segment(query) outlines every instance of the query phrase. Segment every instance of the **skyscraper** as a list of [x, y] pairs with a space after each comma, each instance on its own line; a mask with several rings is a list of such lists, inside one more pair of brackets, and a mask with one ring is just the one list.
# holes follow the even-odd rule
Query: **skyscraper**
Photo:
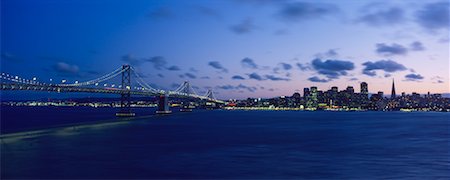
[[394, 99], [396, 96], [395, 87], [394, 80], [393, 78], [392, 85], [391, 98], [392, 99]]
[[360, 88], [360, 93], [364, 95], [368, 95], [368, 84], [366, 82], [362, 82], [360, 85], [361, 90]]

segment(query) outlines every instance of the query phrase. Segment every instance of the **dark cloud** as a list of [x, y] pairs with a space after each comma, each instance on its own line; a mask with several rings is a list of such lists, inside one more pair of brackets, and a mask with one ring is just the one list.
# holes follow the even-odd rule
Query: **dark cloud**
[[280, 67], [281, 65], [282, 69], [287, 70], [291, 70], [292, 69], [292, 65], [291, 65], [287, 63], [280, 63]]
[[296, 22], [305, 20], [322, 18], [324, 17], [331, 16], [339, 12], [339, 10], [337, 6], [330, 4], [319, 3], [299, 2], [291, 2], [289, 3], [283, 3], [282, 7], [278, 13], [278, 16], [284, 20]]
[[245, 78], [239, 75], [236, 75], [231, 78], [234, 80], [244, 80]]
[[204, 76], [200, 77], [200, 79], [210, 79], [210, 77], [208, 76]]
[[337, 49], [329, 49], [329, 50], [325, 52], [317, 53], [316, 56], [318, 58], [327, 58], [334, 57], [338, 56]]
[[237, 91], [244, 90], [248, 90], [250, 92], [255, 92], [257, 89], [257, 87], [253, 87], [244, 85], [242, 84], [240, 84], [236, 86], [228, 85], [216, 86], [216, 88], [226, 90], [239, 90]]
[[194, 79], [198, 78], [193, 74], [189, 73], [185, 73], [184, 75], [189, 78]]
[[302, 71], [311, 70], [311, 68], [309, 66], [301, 64], [302, 63], [296, 63], [297, 67]]
[[69, 64], [65, 62], [59, 62], [52, 66], [52, 68], [58, 75], [65, 76], [79, 76], [79, 71], [80, 73], [79, 67], [77, 65]]
[[333, 57], [338, 55], [337, 51], [334, 49], [330, 49], [324, 54], [327, 56]]
[[249, 77], [249, 79], [254, 79], [260, 81], [264, 80], [263, 77], [256, 73], [252, 73], [248, 75]]
[[370, 8], [368, 13], [365, 14], [359, 18], [358, 18], [357, 22], [365, 23], [365, 24], [373, 26], [390, 26], [402, 23], [405, 21], [405, 18], [403, 9], [396, 7], [387, 8], [383, 7], [378, 9]]
[[195, 8], [197, 9], [196, 10], [201, 14], [206, 16], [211, 17], [217, 20], [221, 20], [222, 19], [222, 15], [216, 10], [212, 8], [203, 6], [199, 6]]
[[437, 83], [440, 83], [438, 84], [443, 83], [445, 82], [441, 80], [437, 80], [436, 84]]
[[148, 62], [152, 63], [154, 68], [158, 70], [164, 69], [167, 64], [167, 62], [164, 57], [160, 56], [156, 56], [152, 57], [146, 60]]
[[329, 82], [329, 80], [325, 79], [320, 79], [319, 77], [315, 76], [308, 78], [309, 81], [314, 82], [321, 82], [322, 83]]
[[390, 46], [383, 43], [377, 43], [376, 46], [376, 52], [381, 55], [385, 56], [398, 55], [406, 55], [408, 51], [404, 46], [394, 43], [390, 45]]
[[438, 2], [430, 3], [425, 5], [419, 10], [414, 13], [416, 22], [424, 28], [427, 29], [431, 30], [444, 29], [449, 29], [450, 24], [449, 23], [450, 19], [449, 16], [449, 12], [450, 2], [448, 1], [441, 1], [443, 2]]
[[277, 81], [290, 81], [290, 79], [286, 78], [278, 77], [271, 75], [265, 75], [265, 76], [268, 80]]
[[257, 69], [258, 67], [258, 66], [254, 61], [254, 60], [247, 57], [241, 60], [241, 65], [246, 68]]
[[122, 55], [121, 60], [133, 66], [140, 66], [143, 62], [143, 61], [134, 56], [130, 54], [128, 54], [123, 56]]
[[234, 25], [230, 27], [230, 30], [237, 34], [244, 34], [249, 33], [256, 29], [256, 27], [251, 19], [246, 19], [244, 20], [238, 24]]
[[387, 73], [387, 74], [384, 75], [385, 78], [391, 77], [392, 75]]
[[339, 78], [339, 76], [343, 75], [347, 75], [347, 71], [353, 70], [355, 66], [353, 62], [342, 60], [326, 60], [322, 62], [323, 61], [319, 59], [316, 59], [312, 60], [312, 66], [318, 73], [326, 76], [329, 78], [335, 79]]
[[220, 70], [224, 72], [228, 72], [228, 70], [221, 65], [220, 62], [216, 61], [212, 61], [208, 63], [208, 65], [216, 69]]
[[424, 79], [424, 77], [419, 74], [409, 74], [405, 75], [406, 80], [409, 81], [416, 81]]
[[417, 41], [414, 42], [410, 44], [410, 49], [413, 51], [421, 51], [425, 50], [425, 48], [421, 42]]
[[250, 92], [254, 92], [258, 89], [256, 87], [246, 86], [242, 84], [240, 84], [234, 88], [238, 90], [241, 89], [245, 89], [249, 91]]
[[191, 67], [189, 70], [190, 71], [196, 73], [199, 71], [196, 69]]
[[349, 81], [357, 81], [359, 79], [357, 78], [350, 78]]
[[363, 74], [365, 74], [369, 76], [375, 76], [376, 74], [375, 70], [380, 70], [391, 73], [393, 72], [406, 70], [408, 69], [404, 66], [403, 65], [391, 60], [378, 60], [380, 61], [371, 62], [369, 61], [362, 64], [362, 65], [366, 67], [363, 70]]
[[216, 88], [227, 90], [233, 90], [235, 87], [231, 85], [222, 85], [220, 86], [216, 86]]
[[164, 78], [164, 75], [160, 74], [157, 74], [158, 77], [163, 78]]
[[161, 8], [153, 9], [148, 15], [149, 18], [157, 20], [170, 18], [174, 15], [172, 13], [168, 8], [164, 7], [159, 7]]
[[172, 71], [177, 71], [182, 70], [177, 66], [171, 66], [166, 69]]

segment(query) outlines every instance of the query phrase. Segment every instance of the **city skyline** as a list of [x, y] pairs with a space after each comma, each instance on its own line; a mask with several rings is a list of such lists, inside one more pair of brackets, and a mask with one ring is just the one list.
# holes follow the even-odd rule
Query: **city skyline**
[[445, 1], [398, 1], [381, 4], [367, 1], [343, 1], [336, 3], [325, 1], [193, 1], [186, 2], [174, 1], [107, 1], [53, 1], [3, 0], [1, 4], [2, 27], [1, 40], [1, 71], [21, 75], [27, 78], [37, 77], [44, 82], [50, 79], [57, 81], [66, 80], [71, 82], [88, 80], [106, 73], [123, 64], [130, 64], [139, 69], [148, 83], [166, 90], [172, 89], [186, 80], [192, 82], [200, 92], [212, 87], [219, 99], [258, 97], [268, 98], [302, 92], [304, 87], [316, 86], [320, 89], [329, 89], [333, 86], [343, 89], [350, 85], [359, 91], [359, 84], [366, 81], [369, 85], [368, 93], [391, 92], [391, 80], [395, 79], [396, 93], [449, 93], [449, 26], [448, 11], [449, 3]]

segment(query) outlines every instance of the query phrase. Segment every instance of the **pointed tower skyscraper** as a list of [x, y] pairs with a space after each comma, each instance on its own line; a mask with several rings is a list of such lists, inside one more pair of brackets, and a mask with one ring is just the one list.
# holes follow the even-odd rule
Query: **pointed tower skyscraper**
[[396, 96], [395, 87], [394, 80], [393, 78], [392, 85], [391, 98], [392, 99], [394, 99]]

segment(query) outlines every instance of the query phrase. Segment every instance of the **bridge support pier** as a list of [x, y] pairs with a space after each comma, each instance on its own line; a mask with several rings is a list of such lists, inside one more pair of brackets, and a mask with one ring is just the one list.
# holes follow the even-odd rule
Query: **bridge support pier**
[[180, 112], [192, 112], [195, 107], [195, 106], [190, 104], [192, 103], [188, 100], [184, 101], [183, 100], [183, 105], [181, 107]]
[[116, 113], [116, 116], [121, 117], [129, 117], [136, 116], [134, 115], [136, 114], [131, 112], [130, 103], [131, 96], [130, 92], [131, 88], [131, 75], [130, 70], [131, 70], [129, 65], [123, 65], [122, 68], [122, 89], [121, 98], [120, 111]]
[[168, 94], [163, 94], [165, 95], [160, 95], [159, 97], [158, 108], [156, 112], [156, 114], [171, 114], [172, 112], [169, 108], [168, 98]]
[[209, 110], [213, 109], [217, 109], [217, 106], [215, 102], [208, 100], [207, 100], [205, 104], [206, 109], [211, 109]]

